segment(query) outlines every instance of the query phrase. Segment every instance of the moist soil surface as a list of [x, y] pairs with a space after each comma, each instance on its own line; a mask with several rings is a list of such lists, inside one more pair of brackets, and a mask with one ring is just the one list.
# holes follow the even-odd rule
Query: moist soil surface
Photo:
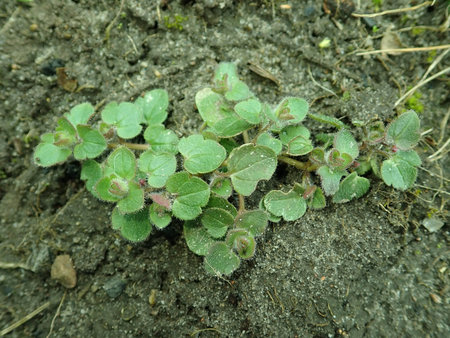
[[[422, 78], [434, 60], [438, 61], [428, 77], [449, 66], [449, 55], [439, 58], [446, 50], [391, 54], [357, 55], [363, 51], [380, 49], [382, 37], [391, 36], [390, 48], [421, 47], [449, 44], [447, 1], [437, 1], [433, 7], [363, 19], [351, 16], [343, 6], [337, 14], [324, 12], [321, 1], [145, 0], [39, 0], [29, 1], [1, 1], [0, 7], [0, 331], [38, 309], [38, 314], [9, 333], [9, 337], [90, 337], [341, 337], [449, 337], [449, 261], [447, 213], [449, 161], [444, 151], [429, 159], [448, 139], [449, 80], [447, 73], [419, 88], [414, 97], [394, 106], [396, 101]], [[154, 230], [148, 240], [138, 244], [129, 243], [110, 227], [111, 205], [97, 200], [86, 191], [80, 178], [80, 164], [73, 159], [59, 166], [40, 168], [33, 164], [32, 155], [42, 133], [53, 130], [58, 117], [80, 102], [90, 102], [100, 110], [105, 102], [134, 100], [150, 89], [165, 88], [170, 97], [168, 126], [182, 136], [197, 131], [202, 123], [194, 103], [195, 92], [211, 84], [212, 74], [220, 61], [236, 62], [240, 76], [260, 99], [275, 105], [285, 96], [301, 96], [311, 104], [311, 111], [336, 117], [346, 122], [378, 118], [387, 123], [404, 110], [414, 108], [421, 117], [421, 131], [426, 134], [416, 149], [423, 160], [415, 187], [403, 193], [390, 188], [374, 175], [369, 175], [371, 186], [368, 194], [347, 204], [328, 204], [324, 210], [309, 211], [298, 221], [272, 224], [259, 239], [255, 256], [243, 262], [236, 272], [222, 279], [206, 274], [201, 258], [190, 252], [183, 237], [182, 222], [174, 221], [165, 231]], [[261, 197], [271, 189], [288, 188], [300, 177], [298, 171], [281, 164], [270, 182], [259, 182], [257, 193], [246, 202], [256, 208]], [[59, 254], [71, 255], [77, 274], [77, 286], [69, 290], [50, 278], [51, 263]], [[378, 10], [372, 1], [356, 1], [359, 14], [418, 5], [417, 1], [384, 1]], [[421, 224], [429, 217], [445, 225], [432, 233]], [[329, 131], [328, 127], [309, 121], [307, 126], [314, 132]], [[270, 72], [276, 81], [254, 72], [255, 65]], [[329, 46], [319, 47], [328, 38]]]

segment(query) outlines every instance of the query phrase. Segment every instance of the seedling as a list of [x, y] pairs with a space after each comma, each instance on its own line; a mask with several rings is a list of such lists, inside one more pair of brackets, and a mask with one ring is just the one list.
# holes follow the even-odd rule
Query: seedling
[[[164, 229], [176, 218], [184, 222], [184, 236], [191, 251], [204, 257], [206, 271], [219, 275], [229, 275], [238, 268], [242, 259], [250, 259], [255, 253], [258, 236], [263, 234], [269, 222], [294, 221], [303, 216], [308, 208], [319, 209], [326, 207], [326, 195], [335, 203], [344, 203], [364, 195], [370, 187], [369, 179], [361, 176], [371, 171], [396, 189], [405, 190], [413, 186], [417, 175], [417, 167], [422, 162], [413, 148], [419, 140], [419, 118], [412, 109], [402, 114], [385, 127], [383, 121], [375, 120], [365, 123], [355, 123], [353, 130], [338, 119], [324, 115], [308, 112], [308, 104], [303, 98], [285, 97], [278, 105], [272, 106], [259, 100], [239, 78], [234, 63], [221, 63], [216, 72], [212, 87], [202, 89], [196, 94], [195, 101], [204, 126], [201, 132], [179, 139], [175, 133], [163, 125], [167, 117], [168, 95], [164, 89], [152, 90], [134, 102], [108, 103], [100, 113], [101, 121], [93, 120], [94, 108], [88, 103], [79, 104], [58, 120], [55, 132], [41, 135], [41, 143], [35, 148], [34, 159], [36, 164], [46, 167], [62, 163], [71, 155], [82, 162], [81, 179], [86, 181], [86, 188], [97, 198], [116, 205], [112, 213], [112, 227], [120, 232], [128, 241], [137, 242], [147, 239], [154, 227]], [[253, 194], [261, 180], [270, 180], [281, 161], [298, 169], [299, 180], [289, 188], [267, 192], [258, 205], [249, 210], [245, 198]], [[308, 117], [338, 131], [313, 135], [301, 122]], [[129, 141], [141, 134], [146, 143], [133, 143]], [[111, 151], [107, 156], [102, 156], [107, 149]]]

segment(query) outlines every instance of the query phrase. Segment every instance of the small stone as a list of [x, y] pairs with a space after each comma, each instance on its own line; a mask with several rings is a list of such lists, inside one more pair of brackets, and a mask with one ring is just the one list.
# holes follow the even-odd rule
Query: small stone
[[123, 279], [117, 276], [113, 277], [109, 280], [103, 285], [103, 288], [107, 294], [110, 298], [115, 298], [119, 296], [123, 291], [125, 289], [126, 283]]
[[429, 231], [431, 232], [435, 232], [439, 230], [444, 226], [444, 222], [434, 217], [430, 217], [432, 218], [425, 218], [422, 222], [423, 226]]
[[75, 288], [77, 280], [76, 273], [74, 268], [72, 260], [69, 255], [60, 255], [56, 257], [56, 258], [51, 268], [51, 278], [56, 280], [62, 285], [67, 288]]

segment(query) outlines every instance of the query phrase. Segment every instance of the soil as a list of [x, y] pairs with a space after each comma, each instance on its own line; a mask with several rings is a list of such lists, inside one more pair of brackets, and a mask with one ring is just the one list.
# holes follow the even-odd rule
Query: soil
[[[404, 103], [394, 109], [394, 102], [419, 80], [442, 51], [406, 53], [398, 55], [357, 55], [358, 51], [379, 49], [382, 36], [390, 30], [398, 36], [402, 47], [435, 46], [449, 44], [447, 1], [437, 1], [433, 7], [367, 19], [326, 15], [321, 1], [143, 0], [99, 0], [35, 0], [28, 4], [10, 0], [0, 4], [0, 331], [42, 306], [38, 314], [8, 334], [14, 337], [95, 337], [263, 337], [449, 337], [449, 224], [432, 233], [421, 225], [429, 216], [447, 223], [448, 179], [449, 158], [445, 156], [433, 161], [427, 159], [448, 140], [449, 73], [420, 87], [418, 102], [424, 138], [417, 147], [423, 161], [415, 188], [405, 192], [394, 191], [372, 175], [369, 194], [348, 204], [329, 205], [322, 211], [309, 211], [298, 221], [273, 224], [258, 241], [257, 253], [229, 277], [223, 279], [206, 275], [201, 258], [189, 251], [183, 238], [181, 222], [175, 222], [165, 231], [154, 231], [147, 241], [134, 245], [121, 238], [110, 226], [111, 205], [99, 202], [82, 188], [79, 163], [72, 160], [60, 166], [43, 169], [32, 164], [32, 154], [41, 134], [54, 128], [56, 119], [76, 104], [88, 101], [100, 107], [103, 102], [132, 100], [152, 88], [164, 88], [170, 93], [169, 126], [184, 136], [198, 129], [201, 123], [193, 101], [196, 91], [208, 85], [219, 61], [236, 61], [241, 77], [261, 100], [275, 104], [288, 95], [303, 97], [311, 103], [311, 110], [351, 121], [379, 116], [387, 122], [408, 105]], [[68, 290], [50, 278], [51, 264], [57, 255], [70, 254], [77, 272], [77, 287]], [[292, 185], [299, 173], [281, 165], [274, 180], [259, 184], [256, 198], [247, 202], [256, 207], [258, 199], [273, 186]], [[418, 5], [418, 1], [384, 1], [381, 10]], [[281, 86], [251, 70], [254, 63], [274, 74]], [[374, 1], [360, 1], [359, 13], [374, 13]], [[448, 55], [439, 62], [431, 75], [449, 66]], [[65, 66], [66, 79], [60, 72], [58, 81], [54, 68]], [[329, 48], [318, 47], [325, 38], [331, 39]], [[310, 121], [308, 127], [319, 133], [320, 125]]]

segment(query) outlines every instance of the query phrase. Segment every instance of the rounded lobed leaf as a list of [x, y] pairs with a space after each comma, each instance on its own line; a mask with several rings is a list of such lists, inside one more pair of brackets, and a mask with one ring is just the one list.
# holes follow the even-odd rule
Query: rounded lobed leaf
[[208, 208], [203, 211], [201, 218], [201, 224], [206, 228], [209, 235], [214, 238], [220, 238], [224, 236], [228, 229], [234, 222], [234, 217], [227, 211], [223, 209], [219, 208]]
[[133, 213], [143, 208], [144, 204], [144, 192], [138, 183], [132, 181], [128, 183], [128, 191], [126, 196], [119, 201], [117, 205], [120, 212], [123, 213]]
[[225, 242], [217, 242], [211, 246], [208, 253], [205, 258], [205, 269], [209, 272], [216, 275], [229, 275], [238, 268], [240, 264], [240, 260], [238, 256], [227, 246]]
[[300, 125], [295, 126], [289, 126], [283, 129], [280, 134], [280, 139], [283, 145], [287, 145], [287, 153], [291, 155], [296, 156], [304, 155], [312, 151], [313, 148], [311, 140], [309, 139], [310, 133], [308, 129]]
[[267, 180], [271, 178], [277, 166], [277, 157], [274, 151], [267, 147], [258, 145], [246, 144], [238, 148], [235, 148], [231, 153], [228, 162], [228, 172], [230, 175], [234, 189], [241, 195], [248, 196], [253, 193], [258, 182], [263, 179]]
[[184, 221], [183, 231], [186, 242], [189, 248], [193, 252], [198, 255], [205, 256], [207, 255], [209, 251], [211, 246], [217, 241], [212, 238], [204, 227], [200, 225], [195, 221]]
[[165, 129], [164, 125], [151, 125], [144, 131], [144, 138], [155, 152], [165, 152], [173, 154], [178, 154], [178, 149], [177, 147], [178, 143], [178, 138], [175, 133], [171, 130]]
[[363, 196], [368, 190], [370, 186], [370, 181], [363, 177], [359, 177], [355, 171], [349, 175], [341, 182], [339, 186], [339, 190], [337, 191], [333, 197], [333, 203], [344, 203], [356, 198]]
[[171, 217], [170, 214], [166, 208], [156, 203], [152, 203], [149, 208], [150, 212], [150, 219], [151, 223], [155, 225], [158, 229], [162, 229], [169, 225], [171, 221]]
[[40, 166], [47, 167], [64, 162], [72, 154], [71, 150], [65, 147], [60, 147], [53, 144], [53, 134], [45, 134], [40, 138], [43, 142], [38, 145], [35, 150], [33, 157], [35, 163]]
[[108, 124], [116, 127], [118, 136], [125, 139], [129, 139], [134, 137], [140, 134], [142, 127], [140, 124], [142, 120], [142, 116], [141, 112], [138, 107], [134, 104], [129, 102], [123, 102], [119, 104], [112, 102], [106, 105], [101, 114], [103, 121]]
[[236, 250], [240, 258], [244, 259], [248, 259], [254, 256], [255, 251], [256, 247], [256, 241], [254, 237], [247, 231], [243, 229], [234, 229], [229, 232], [226, 239], [226, 244]]
[[280, 154], [282, 150], [282, 142], [278, 139], [274, 137], [273, 137], [270, 133], [266, 132], [258, 136], [256, 144], [264, 146], [271, 148], [274, 151], [276, 155]]
[[105, 139], [102, 134], [98, 131], [89, 126], [85, 125], [77, 125], [77, 131], [79, 136], [81, 140], [81, 143], [77, 144], [74, 149], [74, 156], [77, 160], [81, 160], [94, 158], [100, 155], [107, 148], [107, 144]]
[[170, 193], [178, 195], [172, 206], [172, 211], [173, 215], [182, 220], [191, 220], [197, 217], [201, 212], [201, 208], [207, 204], [210, 196], [210, 189], [207, 183], [197, 177], [189, 177], [188, 172], [179, 172], [170, 176], [166, 184], [166, 188]]
[[276, 109], [275, 113], [279, 120], [281, 120], [290, 125], [298, 124], [305, 118], [309, 108], [307, 101], [303, 99], [295, 97], [288, 97], [283, 100]]
[[137, 242], [145, 240], [149, 235], [151, 231], [151, 225], [149, 221], [149, 212], [147, 208], [141, 210], [136, 213], [130, 214], [121, 214], [117, 207], [113, 210], [112, 217], [112, 225], [113, 229], [120, 230], [123, 237], [128, 240], [133, 242]]
[[211, 191], [217, 195], [218, 196], [226, 198], [230, 197], [232, 193], [232, 188], [230, 179], [221, 177], [216, 177], [211, 184]]
[[144, 120], [147, 124], [151, 125], [163, 123], [167, 117], [167, 110], [169, 102], [168, 95], [167, 91], [163, 89], [154, 89], [149, 92], [145, 93], [144, 97], [138, 98], [135, 102], [135, 104], [140, 111], [144, 118]]
[[267, 213], [262, 210], [252, 210], [250, 211], [246, 211], [240, 214], [236, 218], [234, 227], [247, 230], [252, 236], [257, 236], [263, 234], [268, 224], [268, 217]]
[[410, 149], [415, 146], [418, 142], [420, 138], [420, 121], [417, 115], [413, 110], [409, 110], [401, 115], [392, 122], [388, 127], [386, 133], [386, 140], [388, 143], [395, 144], [398, 148], [402, 150], [406, 150]]
[[211, 196], [208, 202], [207, 207], [210, 208], [219, 208], [224, 210], [228, 212], [235, 218], [237, 214], [237, 210], [233, 204], [232, 204], [224, 198], [219, 197], [215, 196]]
[[335, 194], [339, 188], [339, 183], [341, 179], [346, 173], [344, 170], [333, 170], [327, 166], [321, 166], [317, 171], [321, 179], [322, 187], [324, 191], [327, 196]]
[[94, 107], [89, 103], [84, 103], [74, 106], [70, 111], [70, 112], [64, 115], [67, 119], [74, 126], [72, 127], [76, 127], [80, 124], [84, 125], [85, 123], [86, 125], [90, 118], [94, 113]]
[[336, 148], [340, 153], [345, 154], [343, 153], [350, 155], [352, 159], [354, 159], [358, 157], [359, 153], [359, 148], [358, 144], [353, 136], [349, 131], [345, 129], [341, 129], [335, 136], [334, 141], [334, 148]]
[[384, 182], [388, 185], [392, 186], [397, 189], [401, 190], [405, 190], [413, 186], [417, 176], [417, 170], [416, 166], [421, 164], [420, 158], [415, 151], [409, 150], [411, 151], [400, 151], [390, 159], [386, 160], [382, 163], [381, 170], [381, 175]]
[[247, 122], [251, 124], [256, 124], [260, 123], [261, 103], [256, 99], [247, 99], [249, 100], [242, 101], [236, 104], [234, 107], [235, 112], [242, 118]]
[[175, 155], [167, 153], [156, 153], [152, 150], [148, 150], [142, 153], [138, 161], [138, 166], [140, 170], [148, 175], [147, 179], [148, 183], [151, 187], [160, 188], [164, 186], [169, 176], [173, 174], [176, 170], [177, 163], [176, 160]]
[[266, 209], [271, 213], [276, 216], [283, 217], [287, 221], [294, 221], [303, 216], [306, 211], [306, 203], [301, 194], [294, 189], [289, 192], [285, 193], [279, 190], [274, 190], [269, 192], [264, 198], [264, 204]]
[[98, 194], [94, 187], [97, 182], [101, 179], [102, 175], [102, 169], [99, 163], [98, 163], [94, 160], [88, 160], [82, 163], [81, 176], [80, 178], [85, 181], [86, 181], [86, 187], [88, 191], [92, 193], [95, 197], [99, 198]]
[[179, 152], [184, 156], [184, 166], [188, 172], [192, 174], [205, 173], [211, 172], [218, 168], [226, 158], [226, 152], [225, 148], [215, 141], [211, 140], [205, 140], [202, 135], [196, 134], [198, 135], [192, 135], [186, 138], [181, 139], [178, 145]]
[[133, 152], [125, 147], [119, 147], [112, 152], [108, 157], [106, 161], [106, 165], [112, 172], [125, 179], [130, 180], [135, 177], [136, 169], [136, 160]]

